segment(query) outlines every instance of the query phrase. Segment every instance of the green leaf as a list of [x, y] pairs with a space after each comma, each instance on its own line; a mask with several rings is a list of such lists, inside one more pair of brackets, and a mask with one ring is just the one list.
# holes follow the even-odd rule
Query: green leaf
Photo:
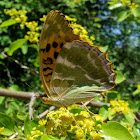
[[38, 123], [39, 119], [38, 118], [34, 118], [34, 120], [30, 120], [29, 117], [29, 116], [28, 114], [24, 122], [24, 132], [26, 136], [31, 134], [32, 129], [35, 127], [37, 128], [38, 127]]
[[108, 109], [107, 116], [109, 120], [111, 120], [115, 117], [116, 113], [114, 113], [114, 111], [112, 109]]
[[137, 8], [132, 8], [131, 11], [135, 17], [140, 17], [140, 7], [135, 7]]
[[4, 96], [0, 96], [0, 104], [2, 104], [5, 99], [5, 97]]
[[130, 112], [124, 114], [125, 117], [131, 126], [132, 128], [135, 122], [134, 115], [134, 114], [132, 110], [128, 111]]
[[0, 26], [1, 27], [11, 26], [12, 25], [17, 23], [16, 20], [12, 19], [8, 19], [10, 20], [7, 20], [3, 22], [2, 23]]
[[124, 21], [130, 14], [129, 15], [128, 11], [123, 11], [121, 12], [120, 12], [118, 16], [117, 21], [120, 22]]
[[20, 136], [24, 136], [24, 134], [22, 128], [19, 126], [17, 129], [16, 125], [14, 129]]
[[119, 93], [116, 91], [112, 91], [114, 90], [110, 91], [109, 91], [107, 95], [107, 99], [108, 98], [112, 100], [114, 100], [118, 98]]
[[79, 115], [81, 111], [85, 111], [85, 109], [81, 108], [73, 108], [75, 109], [70, 109], [69, 112], [74, 114], [78, 113]]
[[106, 140], [135, 140], [127, 129], [119, 123], [118, 122], [108, 121], [105, 125], [105, 122], [102, 126], [103, 133], [105, 136], [104, 135], [105, 139]]
[[23, 54], [25, 54], [23, 55], [27, 54], [28, 50], [28, 46], [26, 45], [22, 45], [21, 49]]
[[131, 94], [136, 95], [139, 93], [140, 93], [140, 89], [137, 89]]
[[107, 45], [103, 47], [100, 47], [100, 48], [102, 52], [106, 52], [108, 48], [108, 45]]
[[122, 82], [126, 79], [120, 71], [115, 71], [117, 75], [116, 82], [118, 84]]
[[21, 120], [25, 120], [26, 116], [24, 112], [18, 112], [17, 117], [17, 118]]
[[122, 6], [122, 3], [118, 2], [117, 2], [113, 4], [112, 3], [109, 7], [108, 6], [109, 10], [113, 10], [114, 9]]
[[107, 117], [108, 111], [108, 106], [102, 106], [99, 111], [99, 113], [103, 118], [103, 120], [106, 120], [108, 116]]
[[14, 122], [12, 118], [5, 114], [0, 112], [0, 127], [4, 127], [4, 132], [0, 133], [3, 135], [7, 135], [8, 136], [13, 134], [14, 126], [15, 126]]
[[39, 57], [38, 55], [34, 61], [34, 65], [35, 67], [39, 67]]
[[17, 50], [17, 49], [22, 47], [22, 45], [28, 40], [26, 39], [19, 39], [11, 43], [10, 47], [9, 45], [9, 50], [7, 52], [8, 55], [12, 56], [13, 52]]
[[8, 89], [12, 91], [21, 91], [21, 90], [18, 85], [11, 85]]

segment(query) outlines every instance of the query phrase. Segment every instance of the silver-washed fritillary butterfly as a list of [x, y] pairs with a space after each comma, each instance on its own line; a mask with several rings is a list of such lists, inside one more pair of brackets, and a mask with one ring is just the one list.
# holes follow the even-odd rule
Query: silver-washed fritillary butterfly
[[68, 106], [75, 103], [87, 101], [95, 97], [100, 95], [100, 93], [112, 89], [115, 85], [115, 81], [116, 75], [113, 69], [113, 65], [108, 59], [106, 53], [104, 53], [97, 47], [91, 46], [89, 43], [82, 41], [78, 35], [74, 34], [73, 30], [70, 26], [64, 15], [58, 11], [53, 10], [48, 14], [42, 29], [39, 46], [39, 58], [40, 70], [42, 81], [47, 97], [42, 97], [42, 101], [45, 103], [54, 105], [59, 106]]

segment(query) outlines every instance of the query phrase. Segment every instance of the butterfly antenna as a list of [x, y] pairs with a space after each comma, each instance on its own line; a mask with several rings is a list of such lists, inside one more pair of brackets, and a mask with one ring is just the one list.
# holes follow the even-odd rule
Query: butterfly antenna
[[31, 88], [34, 92], [39, 94], [40, 96], [41, 94], [41, 93], [34, 89], [32, 88], [34, 87], [30, 86], [26, 81], [25, 83], [26, 85]]
[[[88, 104], [86, 104], [85, 104], [82, 102], [81, 102], [84, 107], [90, 114], [95, 115], [95, 114], [88, 109], [86, 105]], [[87, 102], [89, 103], [91, 101]]]

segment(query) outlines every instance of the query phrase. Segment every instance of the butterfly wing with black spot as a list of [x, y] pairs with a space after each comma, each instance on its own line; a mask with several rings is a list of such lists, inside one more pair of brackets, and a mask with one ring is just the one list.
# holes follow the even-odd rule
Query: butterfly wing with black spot
[[53, 11], [50, 11], [43, 26], [40, 39], [39, 46], [39, 57], [40, 71], [43, 84], [43, 85], [48, 96], [50, 96], [50, 92], [49, 88], [50, 86], [50, 82], [54, 66], [58, 55], [61, 49], [66, 42], [70, 42], [74, 40], [80, 40], [79, 36], [75, 34], [74, 34], [72, 29], [69, 25], [68, 22], [63, 14], [58, 11], [51, 10]]

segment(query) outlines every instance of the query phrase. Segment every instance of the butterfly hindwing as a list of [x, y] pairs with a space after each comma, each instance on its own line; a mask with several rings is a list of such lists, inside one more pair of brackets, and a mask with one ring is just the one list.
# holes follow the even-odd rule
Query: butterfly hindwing
[[112, 69], [113, 65], [108, 59], [105, 53], [101, 52], [98, 47], [94, 47], [89, 45], [87, 42], [79, 41], [72, 41], [74, 42], [67, 43], [64, 45], [56, 61], [55, 68], [52, 76], [50, 88], [51, 96], [52, 100], [63, 100], [65, 101], [61, 101], [66, 105], [69, 105], [78, 102], [82, 101], [86, 101], [94, 97], [99, 95], [101, 93], [113, 88], [115, 85], [115, 79], [116, 75]]
[[70, 42], [74, 40], [80, 40], [79, 36], [75, 34], [74, 34], [72, 29], [69, 25], [68, 22], [63, 14], [58, 11], [51, 10], [53, 11], [50, 11], [43, 26], [40, 39], [39, 50], [39, 57], [40, 71], [43, 84], [43, 85], [48, 96], [50, 96], [50, 82], [52, 74], [55, 64], [57, 57], [63, 46], [66, 42]]

